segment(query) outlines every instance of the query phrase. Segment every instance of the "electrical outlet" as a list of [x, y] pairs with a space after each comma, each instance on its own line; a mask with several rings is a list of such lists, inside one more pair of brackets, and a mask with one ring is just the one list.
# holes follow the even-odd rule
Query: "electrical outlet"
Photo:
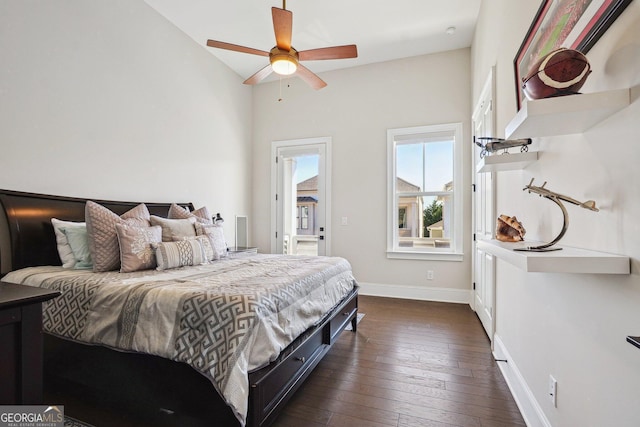
[[348, 225], [348, 217], [344, 216], [342, 217], [341, 218], [341, 225], [344, 226]]
[[549, 398], [554, 407], [557, 407], [557, 381], [551, 374], [549, 377], [548, 390]]
[[432, 270], [428, 270], [427, 273], [427, 280], [433, 280], [434, 278], [434, 271]]

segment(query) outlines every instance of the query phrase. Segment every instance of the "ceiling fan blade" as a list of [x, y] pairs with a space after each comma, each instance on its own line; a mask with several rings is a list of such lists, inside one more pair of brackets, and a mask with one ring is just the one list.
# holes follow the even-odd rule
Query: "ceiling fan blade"
[[299, 63], [296, 73], [297, 75], [314, 89], [317, 90], [324, 88], [328, 84], [319, 77], [311, 71]]
[[357, 46], [352, 44], [352, 45], [337, 46], [307, 50], [299, 52], [299, 61], [308, 60], [321, 60], [336, 59], [357, 58]]
[[268, 64], [268, 65], [261, 69], [246, 80], [242, 83], [249, 85], [257, 84], [258, 83], [272, 73], [272, 69], [271, 64]]
[[263, 56], [269, 56], [269, 52], [264, 51], [257, 49], [247, 47], [233, 44], [219, 41], [211, 40], [207, 40], [207, 46], [217, 48], [234, 51], [256, 55]]
[[273, 23], [276, 40], [276, 44], [279, 49], [288, 51], [291, 49], [292, 27], [292, 12], [288, 10], [272, 7], [272, 13]]

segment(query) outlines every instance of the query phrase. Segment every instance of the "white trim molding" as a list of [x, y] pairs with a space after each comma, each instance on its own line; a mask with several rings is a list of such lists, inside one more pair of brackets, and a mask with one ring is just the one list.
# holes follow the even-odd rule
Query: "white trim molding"
[[359, 294], [363, 295], [383, 297], [432, 301], [454, 303], [470, 304], [472, 300], [472, 291], [470, 290], [447, 288], [426, 287], [422, 286], [387, 284], [359, 282], [360, 289]]
[[[462, 122], [392, 129], [387, 129], [387, 258], [398, 259], [420, 259], [454, 261], [463, 261], [463, 245], [465, 233], [463, 225], [464, 208], [463, 187], [463, 150], [464, 139]], [[452, 172], [453, 190], [425, 191], [426, 185], [423, 181], [419, 191], [400, 193], [408, 197], [451, 197], [451, 207], [446, 209], [449, 214], [451, 224], [446, 226], [450, 228], [449, 234], [450, 246], [446, 248], [438, 247], [405, 248], [400, 246], [398, 231], [398, 199], [396, 181], [398, 177], [397, 164], [397, 147], [405, 144], [437, 142], [453, 140], [453, 168]]]
[[530, 427], [552, 427], [521, 373], [497, 332], [493, 339], [494, 351], [494, 356], [498, 361], [498, 365], [520, 411], [527, 426]]
[[328, 256], [331, 255], [331, 240], [332, 226], [331, 222], [332, 216], [331, 198], [332, 154], [331, 148], [332, 144], [332, 137], [327, 136], [290, 140], [272, 141], [271, 146], [271, 201], [270, 212], [271, 216], [270, 223], [270, 253], [279, 253], [275, 236], [278, 229], [277, 219], [278, 215], [278, 204], [275, 197], [278, 191], [278, 166], [275, 160], [278, 155], [280, 149], [288, 149], [290, 154], [295, 151], [300, 151], [296, 154], [307, 154], [317, 152], [320, 154], [319, 169], [319, 175], [324, 175], [324, 180], [319, 180], [319, 192], [324, 193], [324, 200], [325, 212], [322, 221], [325, 232], [325, 248], [324, 255]]

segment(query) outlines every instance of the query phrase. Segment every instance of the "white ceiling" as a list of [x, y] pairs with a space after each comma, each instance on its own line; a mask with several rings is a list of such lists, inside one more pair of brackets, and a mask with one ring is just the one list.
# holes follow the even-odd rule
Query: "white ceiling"
[[[321, 61], [307, 61], [303, 64], [314, 73], [467, 47], [471, 44], [481, 0], [326, 0], [322, 1], [288, 0], [285, 7], [293, 13], [293, 27], [292, 44], [298, 51], [316, 48], [350, 44], [357, 44], [359, 58]], [[271, 12], [271, 7], [283, 7], [280, 0], [145, 0], [149, 5], [227, 65], [243, 78], [247, 78], [268, 63], [268, 58], [206, 47], [207, 38], [268, 51], [275, 45]], [[449, 27], [456, 27], [453, 34], [446, 33]]]

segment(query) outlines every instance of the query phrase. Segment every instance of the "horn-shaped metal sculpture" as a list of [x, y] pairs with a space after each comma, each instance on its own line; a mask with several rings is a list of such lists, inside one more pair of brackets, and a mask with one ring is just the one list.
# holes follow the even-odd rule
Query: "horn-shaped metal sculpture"
[[524, 187], [523, 191], [533, 192], [552, 201], [558, 205], [562, 211], [563, 215], [563, 226], [561, 232], [550, 242], [542, 245], [515, 249], [517, 251], [534, 251], [538, 252], [560, 250], [563, 248], [552, 248], [564, 235], [567, 231], [569, 222], [568, 213], [562, 202], [565, 201], [581, 207], [587, 209], [598, 212], [595, 201], [589, 200], [585, 202], [580, 202], [570, 197], [562, 195], [545, 188], [546, 181], [540, 186], [533, 186], [534, 178], [532, 178], [529, 184]]

